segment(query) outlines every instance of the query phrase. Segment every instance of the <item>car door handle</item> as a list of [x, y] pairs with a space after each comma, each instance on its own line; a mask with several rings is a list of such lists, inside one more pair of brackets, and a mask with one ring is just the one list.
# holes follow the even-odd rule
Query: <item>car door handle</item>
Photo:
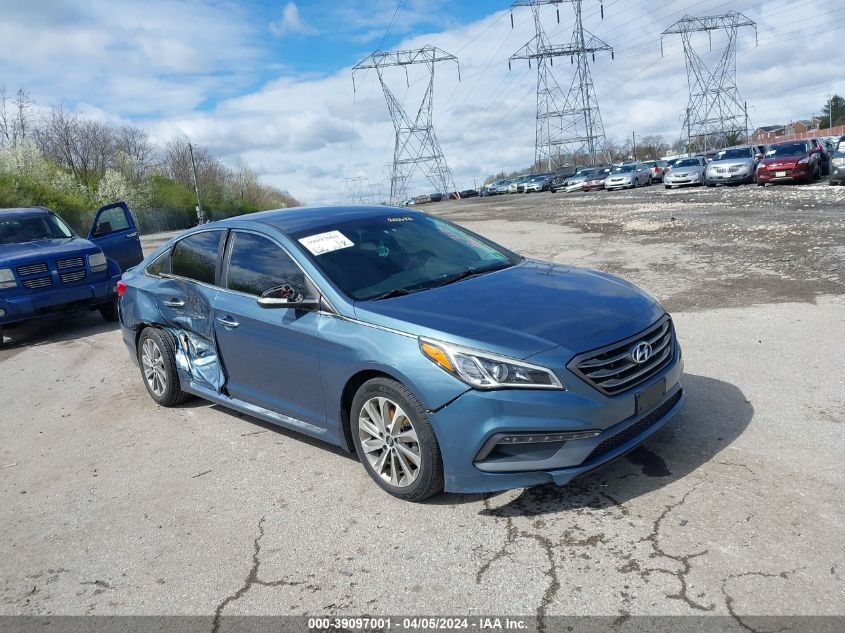
[[124, 237], [129, 238], [134, 238], [138, 236], [138, 235], [137, 231], [128, 234]]
[[217, 317], [217, 321], [225, 327], [233, 329], [239, 327], [239, 322], [235, 321], [229, 316], [224, 316], [222, 317]]
[[174, 308], [181, 308], [185, 306], [185, 300], [178, 298], [172, 298], [170, 299], [165, 299], [162, 303], [166, 306]]

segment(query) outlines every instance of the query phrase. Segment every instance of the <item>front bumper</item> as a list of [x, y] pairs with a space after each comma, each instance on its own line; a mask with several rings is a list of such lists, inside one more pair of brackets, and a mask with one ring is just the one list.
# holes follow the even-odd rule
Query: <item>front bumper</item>
[[91, 281], [87, 283], [64, 286], [58, 286], [22, 293], [16, 288], [17, 294], [5, 297], [0, 291], [0, 306], [6, 314], [0, 320], [2, 325], [64, 314], [70, 312], [92, 308], [110, 301], [115, 298], [115, 287], [121, 276], [120, 274], [112, 275], [101, 273], [103, 277], [100, 281]]
[[663, 181], [665, 185], [670, 186], [698, 185], [702, 183], [702, 178], [700, 174], [694, 174], [687, 176], [665, 176]]
[[813, 170], [812, 166], [808, 164], [796, 164], [793, 166], [786, 166], [760, 169], [756, 172], [758, 183], [793, 182], [809, 180], [812, 178]]
[[611, 190], [624, 188], [628, 188], [632, 187], [633, 183], [633, 178], [628, 180], [607, 180], [604, 185], [607, 190]]
[[[428, 414], [437, 434], [444, 462], [446, 490], [452, 492], [486, 492], [552, 483], [562, 485], [627, 453], [663, 427], [683, 405], [685, 397], [680, 380], [684, 369], [681, 352], [676, 340], [673, 360], [665, 369], [631, 391], [610, 398], [572, 376], [567, 382], [568, 391], [511, 390], [489, 391], [470, 390], [440, 410]], [[511, 453], [490, 455], [490, 442], [502, 434], [547, 434], [580, 432], [589, 430], [600, 431], [595, 437], [543, 444], [517, 445]], [[650, 410], [636, 415], [636, 394], [663, 380], [666, 385], [663, 400]], [[531, 447], [520, 453], [519, 446]]]
[[590, 181], [582, 184], [580, 189], [583, 191], [590, 191], [605, 190], [605, 181]]
[[710, 184], [735, 183], [741, 183], [753, 180], [754, 175], [754, 171], [744, 171], [746, 172], [724, 173], [716, 173], [708, 172], [706, 178]]
[[833, 181], [840, 182], [845, 180], [845, 165], [833, 165], [832, 163], [830, 173], [830, 180]]

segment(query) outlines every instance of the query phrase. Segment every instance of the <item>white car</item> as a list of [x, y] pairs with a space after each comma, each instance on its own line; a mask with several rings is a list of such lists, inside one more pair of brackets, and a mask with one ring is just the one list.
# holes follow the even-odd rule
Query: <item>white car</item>
[[674, 187], [701, 185], [704, 179], [704, 174], [707, 164], [706, 159], [702, 156], [678, 159], [664, 176], [664, 185], [667, 190]]
[[649, 167], [641, 163], [632, 163], [621, 165], [613, 168], [605, 181], [605, 189], [610, 190], [625, 188], [634, 188], [645, 185], [651, 185], [651, 173]]

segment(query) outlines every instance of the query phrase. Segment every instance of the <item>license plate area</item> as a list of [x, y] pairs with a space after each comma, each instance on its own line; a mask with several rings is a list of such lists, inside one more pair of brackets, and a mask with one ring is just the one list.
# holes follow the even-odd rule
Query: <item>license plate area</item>
[[787, 173], [786, 171], [776, 171], [776, 174], [775, 172], [776, 177], [784, 177], [788, 174]]
[[666, 379], [664, 378], [643, 391], [635, 394], [636, 406], [636, 414], [639, 415], [651, 410], [658, 406], [664, 399], [666, 391]]

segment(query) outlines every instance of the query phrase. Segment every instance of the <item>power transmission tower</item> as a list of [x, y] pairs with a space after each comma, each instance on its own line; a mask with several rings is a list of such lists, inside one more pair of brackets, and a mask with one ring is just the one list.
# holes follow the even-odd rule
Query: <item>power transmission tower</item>
[[[449, 61], [458, 62], [457, 57], [429, 44], [419, 49], [388, 52], [377, 50], [353, 67], [353, 88], [355, 84], [355, 73], [362, 70], [375, 69], [385, 96], [395, 131], [394, 154], [390, 177], [390, 204], [399, 204], [407, 198], [407, 186], [418, 167], [437, 192], [447, 195], [455, 190], [454, 181], [434, 132], [433, 123], [433, 95], [435, 66], [440, 62]], [[415, 117], [411, 119], [402, 103], [389, 88], [385, 76], [385, 69], [392, 67], [401, 67], [405, 69], [407, 83], [407, 66], [424, 63], [428, 71], [428, 83]]]
[[[753, 27], [756, 41], [757, 24], [739, 12], [730, 12], [724, 15], [697, 18], [686, 16], [672, 25], [661, 34], [661, 55], [663, 51], [663, 38], [669, 35], [680, 35], [683, 42], [689, 91], [689, 98], [685, 123], [689, 151], [702, 151], [721, 148], [728, 144], [734, 144], [743, 135], [747, 135], [747, 109], [739, 94], [736, 83], [737, 31], [743, 27]], [[705, 32], [708, 36], [709, 52], [713, 53], [712, 36], [714, 31], [725, 31], [727, 39], [715, 69], [708, 67], [696, 48], [692, 38], [695, 33]]]
[[[535, 36], [509, 59], [509, 68], [514, 60], [528, 60], [530, 68], [533, 59], [537, 67], [537, 97], [535, 151], [535, 164], [545, 164], [549, 171], [566, 161], [596, 163], [605, 154], [605, 133], [589, 67], [588, 55], [594, 62], [596, 52], [610, 52], [613, 58], [612, 47], [585, 29], [582, 20], [582, 0], [516, 0], [511, 7], [530, 7], [534, 17]], [[552, 44], [542, 24], [541, 8], [546, 5], [555, 5], [558, 24], [560, 20], [560, 3], [571, 3], [575, 13], [574, 29], [570, 43], [563, 45]], [[574, 71], [568, 90], [562, 88], [554, 72], [554, 59], [568, 56]], [[603, 2], [600, 14], [604, 17]]]
[[347, 203], [355, 205], [363, 205], [367, 204], [365, 189], [369, 183], [367, 176], [345, 177], [344, 184], [344, 196]]

